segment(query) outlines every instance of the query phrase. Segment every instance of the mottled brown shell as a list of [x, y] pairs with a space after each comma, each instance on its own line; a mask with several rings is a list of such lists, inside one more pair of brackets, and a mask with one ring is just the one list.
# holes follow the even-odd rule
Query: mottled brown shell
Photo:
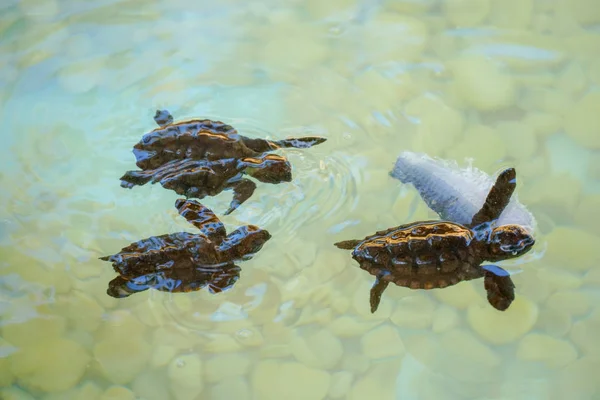
[[141, 140], [134, 147], [133, 152], [136, 158], [136, 165], [142, 169], [155, 169], [173, 160], [189, 158], [196, 159], [214, 160], [230, 158], [240, 158], [257, 155], [257, 153], [245, 145], [235, 129], [231, 126], [218, 121], [194, 119], [170, 124], [157, 128], [143, 136]]
[[478, 257], [476, 244], [471, 230], [459, 224], [441, 221], [427, 221], [405, 225], [386, 231], [379, 232], [366, 238], [353, 250], [353, 258], [359, 262], [361, 268], [384, 281], [392, 282], [399, 286], [408, 287], [414, 289], [426, 289], [441, 288], [456, 284], [462, 281], [483, 277], [483, 271], [479, 266], [482, 260]]

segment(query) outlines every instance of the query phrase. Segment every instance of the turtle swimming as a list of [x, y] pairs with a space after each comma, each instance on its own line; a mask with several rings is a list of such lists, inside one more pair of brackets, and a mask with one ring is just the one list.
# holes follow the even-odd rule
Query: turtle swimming
[[495, 308], [501, 311], [506, 310], [514, 299], [514, 285], [507, 271], [495, 265], [480, 265], [486, 261], [496, 262], [521, 256], [530, 250], [536, 241], [525, 228], [516, 224], [510, 224], [495, 226], [495, 222], [509, 202], [516, 186], [516, 172], [514, 168], [509, 168], [502, 171], [491, 188], [482, 207], [472, 218], [468, 225], [445, 220], [414, 222], [378, 232], [363, 239], [342, 241], [334, 244], [340, 249], [353, 250], [352, 257], [359, 263], [360, 267], [376, 277], [370, 296], [371, 313], [377, 310], [382, 294], [390, 283], [413, 289], [428, 289], [443, 288], [460, 282], [483, 277], [489, 303]]
[[224, 226], [212, 211], [195, 200], [178, 199], [175, 204], [177, 211], [201, 232], [196, 234], [180, 232], [143, 239], [124, 248], [116, 254], [99, 258], [105, 261], [110, 261], [119, 276], [110, 282], [107, 292], [112, 297], [121, 298], [151, 288], [161, 291], [178, 292], [198, 291], [206, 286], [211, 293], [224, 291], [233, 286], [238, 279], [240, 269], [235, 263], [241, 260], [249, 260], [271, 237], [270, 233], [253, 225], [241, 226], [228, 235]]
[[172, 115], [166, 110], [157, 110], [153, 120], [160, 126], [145, 135], [133, 148], [137, 166], [144, 170], [157, 168], [175, 159], [204, 159], [209, 161], [232, 158], [261, 157], [264, 153], [282, 148], [308, 148], [325, 142], [327, 138], [319, 137], [309, 137], [291, 138], [273, 141], [259, 138], [249, 138], [239, 134], [233, 127], [222, 122], [205, 119], [195, 119], [178, 122], [174, 122]]
[[266, 183], [275, 184], [292, 181], [292, 166], [286, 158], [269, 152], [284, 147], [307, 148], [324, 142], [326, 138], [316, 137], [290, 138], [277, 141], [248, 138], [238, 134], [234, 128], [221, 122], [208, 120], [193, 120], [174, 123], [171, 114], [165, 110], [158, 110], [154, 118], [160, 127], [145, 135], [134, 147], [136, 162], [141, 171], [128, 171], [121, 178], [121, 186], [127, 188], [148, 183], [160, 182], [162, 186], [184, 196], [201, 199], [206, 196], [214, 196], [227, 189], [233, 189], [234, 198], [226, 214], [231, 213], [252, 195], [257, 185], [253, 181], [244, 177], [244, 174]]

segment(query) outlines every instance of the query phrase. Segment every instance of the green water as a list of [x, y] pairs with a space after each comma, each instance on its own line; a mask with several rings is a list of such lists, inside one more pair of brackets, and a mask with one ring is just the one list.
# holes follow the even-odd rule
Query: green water
[[[600, 146], [600, 8], [595, 0], [478, 0], [318, 1], [101, 1], [9, 0], [0, 5], [1, 168], [0, 175], [0, 392], [3, 399], [168, 400], [454, 399], [459, 400], [600, 399], [597, 371], [600, 366], [600, 272], [599, 266]], [[224, 121], [250, 137], [282, 138], [293, 135], [324, 135], [328, 142], [308, 150], [283, 149], [295, 169], [292, 183], [278, 185], [260, 184], [252, 198], [230, 216], [222, 216], [230, 201], [230, 192], [202, 200], [231, 229], [255, 223], [274, 236], [252, 260], [243, 263], [240, 281], [229, 291], [218, 295], [201, 292], [173, 295], [152, 290], [119, 300], [106, 296], [107, 283], [116, 276], [110, 265], [97, 259], [144, 237], [192, 229], [173, 207], [177, 195], [154, 184], [127, 190], [119, 187], [119, 176], [135, 167], [131, 147], [155, 125], [151, 118], [157, 108], [168, 108], [176, 118], [203, 117]], [[376, 314], [369, 313], [369, 291], [373, 279], [332, 243], [433, 215], [412, 191], [387, 175], [398, 154], [406, 149], [472, 164], [491, 174], [510, 164], [519, 172], [518, 197], [538, 219], [537, 249], [544, 255], [513, 267], [517, 298], [507, 312], [500, 313], [488, 305], [481, 280], [429, 292], [389, 287]]]

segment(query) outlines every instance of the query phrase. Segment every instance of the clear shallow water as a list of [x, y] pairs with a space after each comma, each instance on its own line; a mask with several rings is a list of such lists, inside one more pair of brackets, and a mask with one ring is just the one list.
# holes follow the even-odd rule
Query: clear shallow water
[[[68, 2], [44, 1], [4, 2], [0, 14], [0, 93], [2, 125], [0, 215], [0, 388], [7, 399], [364, 399], [598, 399], [596, 372], [600, 364], [600, 281], [597, 231], [599, 198], [598, 118], [600, 71], [600, 11], [593, 1], [495, 1], [269, 2]], [[96, 257], [116, 252], [128, 243], [150, 236], [191, 229], [172, 206], [178, 196], [155, 185], [128, 190], [120, 189], [118, 177], [135, 166], [131, 148], [153, 125], [152, 114], [165, 106], [178, 118], [199, 116], [226, 121], [247, 136], [325, 135], [328, 142], [308, 150], [284, 150], [294, 168], [294, 181], [286, 185], [259, 185], [255, 195], [231, 216], [220, 217], [230, 201], [229, 193], [203, 200], [231, 230], [242, 224], [258, 224], [274, 235], [259, 254], [243, 264], [241, 278], [231, 291], [214, 296], [204, 292], [172, 295], [151, 291], [117, 301], [104, 293], [115, 271]], [[523, 271], [514, 277], [518, 297], [506, 313], [499, 313], [487, 304], [481, 280], [422, 293], [396, 287], [388, 289], [377, 313], [370, 315], [367, 295], [373, 279], [331, 243], [432, 215], [409, 189], [387, 175], [403, 149], [463, 161], [467, 157], [489, 174], [512, 164], [520, 174], [519, 199], [533, 211], [539, 223], [538, 245], [547, 250], [541, 259], [518, 265]]]

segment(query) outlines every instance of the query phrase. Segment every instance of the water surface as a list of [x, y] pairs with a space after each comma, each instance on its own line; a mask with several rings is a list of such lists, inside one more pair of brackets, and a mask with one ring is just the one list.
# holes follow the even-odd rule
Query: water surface
[[[4, 399], [142, 399], [146, 400], [253, 399], [466, 399], [600, 399], [596, 372], [600, 366], [600, 258], [597, 252], [600, 196], [599, 133], [600, 85], [600, 10], [594, 0], [535, 2], [531, 0], [265, 1], [105, 1], [8, 0], [0, 5], [0, 114], [2, 121], [0, 155], [0, 391]], [[148, 291], [120, 300], [106, 296], [106, 285], [116, 275], [109, 264], [97, 259], [141, 238], [192, 229], [173, 207], [177, 195], [154, 184], [129, 190], [119, 187], [119, 176], [135, 167], [131, 147], [152, 127], [156, 108], [168, 108], [176, 118], [203, 117], [225, 121], [247, 136], [279, 139], [294, 135], [324, 135], [328, 142], [307, 150], [284, 149], [295, 170], [292, 183], [277, 185], [260, 184], [253, 197], [230, 216], [222, 216], [230, 201], [230, 191], [201, 201], [220, 216], [230, 232], [240, 225], [257, 224], [274, 235], [259, 254], [243, 264], [240, 281], [229, 292], [176, 294]], [[415, 220], [435, 217], [411, 190], [387, 175], [397, 156], [404, 149], [471, 163], [490, 174], [513, 165], [519, 175], [518, 196], [538, 219], [537, 245], [544, 256], [521, 263], [514, 278], [518, 299], [502, 314], [487, 304], [482, 280], [426, 292], [390, 286], [376, 314], [369, 313], [369, 291], [373, 279], [332, 243]]]

